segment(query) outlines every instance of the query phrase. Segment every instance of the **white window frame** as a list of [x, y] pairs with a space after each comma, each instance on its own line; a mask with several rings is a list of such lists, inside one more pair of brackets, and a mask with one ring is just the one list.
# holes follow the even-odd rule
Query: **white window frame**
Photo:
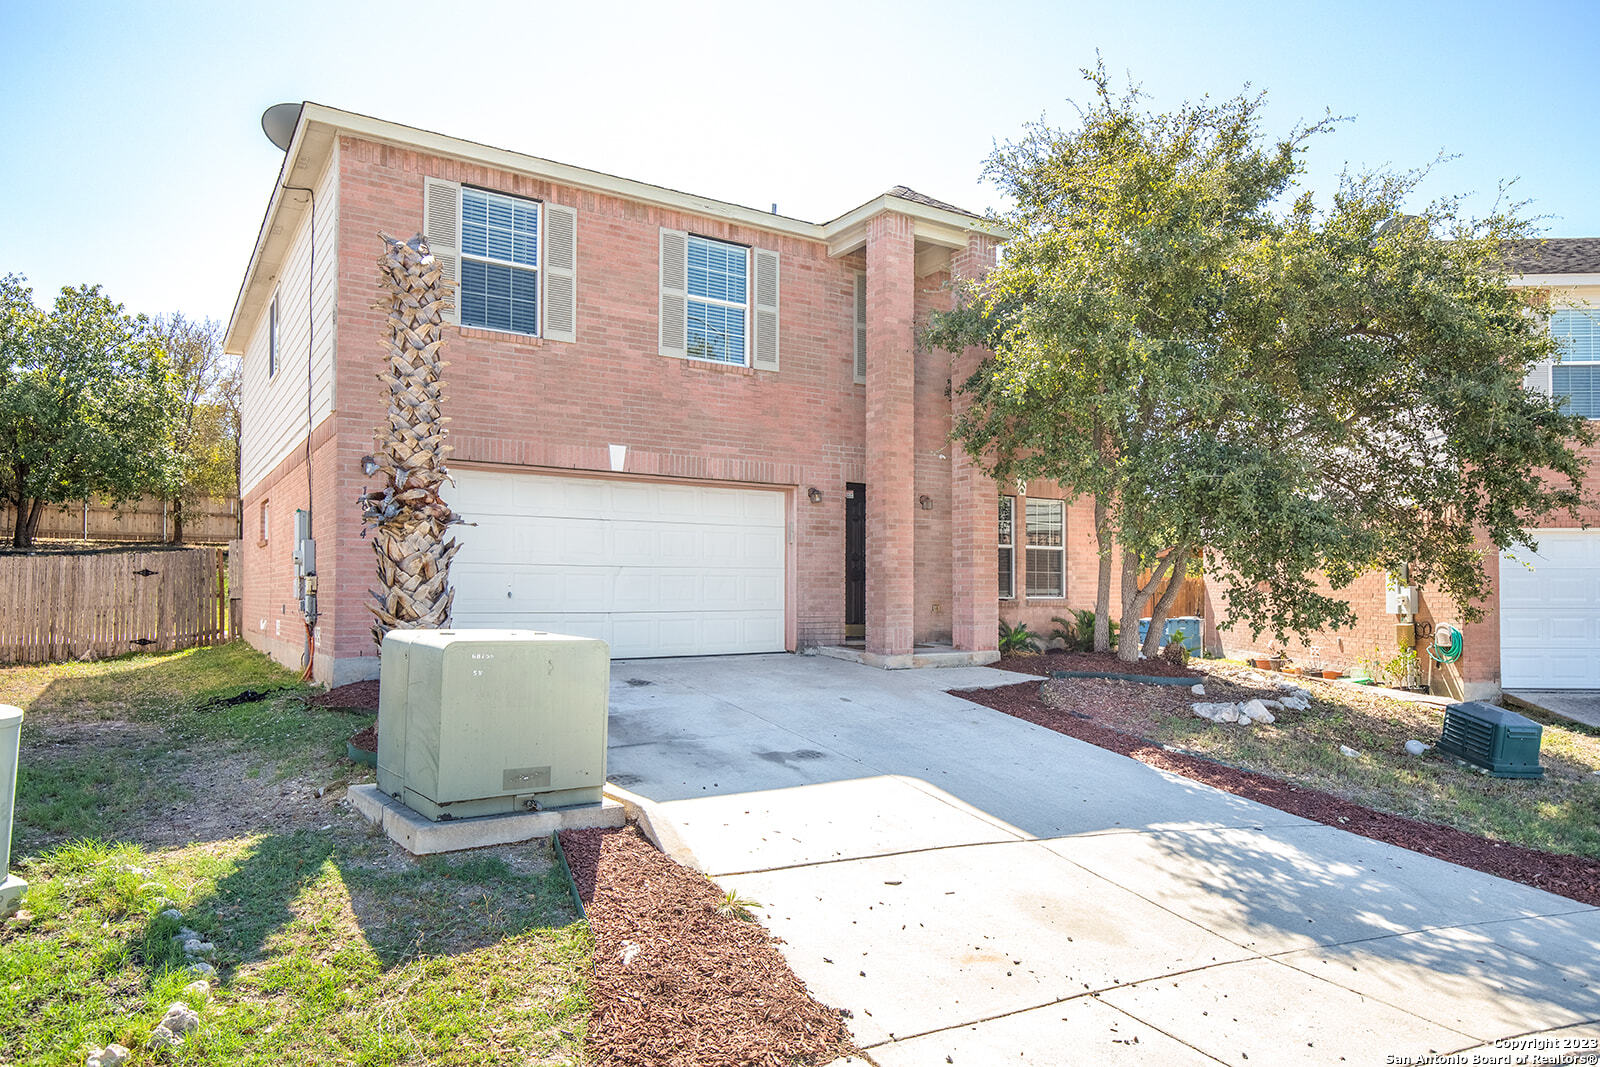
[[259, 536], [262, 545], [269, 543], [270, 528], [270, 499], [260, 502], [260, 529]]
[[[456, 198], [457, 228], [458, 286], [464, 290], [465, 265], [468, 260], [505, 267], [513, 270], [534, 272], [537, 297], [535, 331], [531, 332], [465, 322], [460, 298], [456, 299], [458, 325], [471, 329], [477, 329], [523, 337], [542, 337], [545, 325], [546, 305], [544, 282], [546, 215], [544, 201], [536, 198], [517, 196], [478, 186], [461, 185]], [[496, 257], [467, 252], [465, 245], [465, 201], [469, 193], [534, 205], [536, 212], [536, 266]]]
[[[1600, 340], [1597, 340], [1588, 358], [1569, 358], [1564, 351], [1561, 359], [1549, 368], [1549, 378], [1550, 394], [1554, 396], [1566, 395], [1557, 390], [1554, 383], [1555, 374], [1561, 367], [1600, 367]], [[1584, 307], [1553, 309], [1549, 314], [1547, 325], [1554, 336], [1556, 316], [1564, 314], [1583, 316], [1591, 320], [1592, 328], [1600, 335], [1600, 309]], [[1600, 410], [1581, 414], [1590, 419], [1600, 419]]]
[[753, 294], [754, 276], [753, 250], [750, 246], [688, 232], [685, 254], [687, 259], [689, 245], [698, 240], [727, 247], [731, 249], [742, 249], [745, 256], [745, 278], [746, 300], [742, 303], [710, 297], [697, 297], [688, 289], [688, 270], [685, 271], [685, 310], [686, 324], [692, 314], [692, 305], [696, 302], [731, 308], [741, 308], [744, 313], [744, 321], [742, 362], [715, 359], [692, 354], [687, 337], [691, 331], [686, 325], [684, 357], [692, 360], [727, 366], [751, 366], [753, 357], [752, 346], [754, 298]]
[[[1016, 497], [1008, 494], [1001, 494], [999, 499], [1003, 508], [1009, 501], [1010, 521], [1007, 525], [1006, 540], [998, 542], [997, 549], [1009, 550], [1009, 574], [1002, 570], [1000, 576], [1006, 579], [1006, 591], [1000, 593], [998, 599], [1005, 601], [1016, 599], [1016, 534], [1017, 520]], [[997, 569], [1000, 564], [997, 557]]]
[[270, 381], [278, 371], [279, 352], [278, 294], [275, 290], [269, 304], [268, 339], [267, 344], [268, 366], [268, 377]]
[[[1066, 597], [1065, 540], [1066, 529], [1065, 500], [1040, 498], [1024, 498], [1024, 596], [1030, 600], [1062, 600]], [[1035, 593], [1029, 582], [1027, 560], [1035, 553], [1054, 553], [1060, 557], [1060, 585], [1058, 591]], [[1031, 543], [1030, 517], [1028, 513], [1036, 503], [1042, 509], [1053, 505], [1059, 516], [1061, 545], [1035, 545]]]

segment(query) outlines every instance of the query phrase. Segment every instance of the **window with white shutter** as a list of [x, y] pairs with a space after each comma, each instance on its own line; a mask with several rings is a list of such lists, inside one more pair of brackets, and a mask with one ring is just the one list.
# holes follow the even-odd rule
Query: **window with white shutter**
[[566, 206], [549, 204], [545, 206], [544, 249], [545, 318], [543, 335], [550, 340], [572, 342], [576, 340], [576, 259], [577, 255], [576, 210]]
[[754, 253], [755, 269], [755, 293], [754, 322], [755, 345], [752, 365], [759, 370], [777, 371], [779, 367], [779, 255], [775, 251], [756, 249]]
[[683, 357], [687, 355], [687, 312], [688, 236], [686, 232], [662, 228], [660, 232], [659, 287], [659, 351], [661, 355]]
[[424, 178], [424, 214], [423, 231], [431, 252], [441, 267], [444, 280], [457, 287], [446, 318], [452, 322], [458, 321], [459, 297], [459, 280], [460, 188], [457, 183], [431, 178]]

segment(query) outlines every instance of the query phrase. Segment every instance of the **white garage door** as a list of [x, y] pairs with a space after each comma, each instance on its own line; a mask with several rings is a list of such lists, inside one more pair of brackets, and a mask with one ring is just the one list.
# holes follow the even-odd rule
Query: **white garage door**
[[1533, 531], [1540, 547], [1536, 555], [1523, 550], [1518, 560], [1502, 556], [1500, 567], [1501, 674], [1504, 688], [1600, 688], [1600, 531]]
[[450, 569], [455, 591], [453, 624], [461, 627], [528, 628], [602, 638], [618, 658], [784, 651], [785, 645], [785, 499], [781, 492], [489, 471], [456, 471], [457, 486], [444, 495], [471, 525], [452, 530], [462, 546]]

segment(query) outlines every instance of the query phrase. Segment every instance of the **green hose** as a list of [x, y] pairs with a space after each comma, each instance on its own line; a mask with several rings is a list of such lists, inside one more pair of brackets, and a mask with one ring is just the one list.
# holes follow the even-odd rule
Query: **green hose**
[[[1427, 651], [1430, 657], [1436, 662], [1442, 665], [1456, 662], [1462, 654], [1463, 648], [1463, 641], [1462, 634], [1459, 628], [1445, 624], [1439, 627], [1434, 641], [1428, 645]], [[1446, 647], [1439, 647], [1438, 642], [1438, 631], [1448, 631], [1451, 643]]]

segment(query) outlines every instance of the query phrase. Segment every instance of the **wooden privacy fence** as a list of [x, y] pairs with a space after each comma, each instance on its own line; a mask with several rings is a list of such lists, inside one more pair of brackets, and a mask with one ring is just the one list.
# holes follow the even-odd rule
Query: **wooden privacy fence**
[[222, 549], [202, 548], [68, 552], [0, 556], [0, 663], [44, 663], [145, 651], [169, 651], [226, 641], [228, 636], [229, 606], [224, 582], [226, 566]]
[[[1204, 617], [1205, 591], [1205, 579], [1201, 576], [1187, 576], [1168, 613], [1168, 618], [1185, 617]], [[1138, 579], [1141, 584], [1149, 581], [1152, 572], [1143, 572]], [[1153, 600], [1145, 605], [1145, 613], [1148, 615], [1153, 604]], [[1164, 586], [1157, 590], [1155, 595], [1159, 596]]]
[[[174, 533], [174, 520], [169, 503], [161, 499], [141, 498], [125, 502], [118, 508], [105, 501], [76, 502], [65, 507], [49, 507], [41, 513], [37, 536], [41, 540], [76, 540], [160, 543], [168, 541]], [[231, 497], [209, 496], [190, 501], [184, 508], [184, 542], [220, 544], [239, 536], [238, 499]], [[15, 528], [14, 508], [0, 503], [0, 528], [8, 537]]]

